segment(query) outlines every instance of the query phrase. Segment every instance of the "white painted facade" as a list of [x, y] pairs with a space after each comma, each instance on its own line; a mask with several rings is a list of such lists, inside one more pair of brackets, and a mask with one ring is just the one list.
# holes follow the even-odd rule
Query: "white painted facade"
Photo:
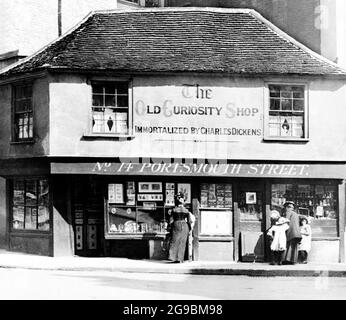
[[[307, 122], [308, 134], [307, 141], [297, 143], [286, 141], [265, 141], [264, 130], [266, 125], [267, 103], [265, 82], [278, 82], [301, 83], [302, 79], [293, 79], [285, 78], [269, 79], [253, 78], [243, 79], [223, 77], [193, 77], [189, 76], [135, 77], [132, 84], [133, 88], [130, 92], [130, 98], [133, 102], [130, 114], [133, 119], [133, 138], [127, 141], [116, 141], [112, 139], [94, 139], [90, 137], [91, 111], [91, 87], [84, 78], [75, 76], [56, 76], [49, 81], [49, 115], [50, 119], [49, 152], [50, 156], [105, 157], [157, 157], [259, 160], [308, 161], [346, 161], [344, 120], [346, 116], [346, 110], [343, 103], [346, 99], [346, 87], [342, 81], [332, 80], [305, 80], [308, 90]], [[197, 106], [214, 108], [212, 114], [204, 115], [171, 114], [174, 106]], [[174, 134], [158, 132], [146, 133], [136, 132], [136, 126], [176, 128], [188, 128]], [[240, 133], [234, 135], [196, 132], [191, 134], [191, 127], [198, 128], [219, 128], [224, 132], [229, 128], [241, 129]], [[211, 99], [198, 99], [193, 96], [194, 87], [187, 94], [186, 85], [199, 85], [201, 89], [210, 90]], [[249, 115], [241, 115], [245, 111]], [[160, 108], [161, 112], [155, 114]]]

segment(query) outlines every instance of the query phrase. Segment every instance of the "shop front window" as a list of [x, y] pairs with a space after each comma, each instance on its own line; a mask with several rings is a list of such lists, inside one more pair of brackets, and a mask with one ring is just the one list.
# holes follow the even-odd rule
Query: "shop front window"
[[13, 181], [12, 190], [12, 201], [11, 205], [12, 211], [12, 230], [33, 230], [48, 231], [49, 229], [50, 218], [49, 211], [49, 186], [47, 180], [25, 179], [21, 180], [17, 179]]
[[307, 138], [306, 117], [306, 100], [305, 85], [285, 85], [271, 84], [268, 86], [269, 94], [268, 123], [266, 130], [266, 135], [268, 138], [291, 139], [300, 139]]
[[272, 184], [272, 200], [271, 202], [272, 208], [282, 212], [284, 203], [289, 200], [295, 202], [296, 206], [296, 210], [300, 215], [308, 217], [311, 224], [313, 236], [318, 237], [337, 237], [337, 220], [338, 216], [337, 205], [337, 185], [321, 184]]
[[106, 237], [110, 238], [114, 235], [123, 235], [130, 234], [145, 235], [166, 234], [170, 216], [175, 205], [174, 196], [179, 190], [185, 194], [187, 208], [191, 210], [191, 185], [187, 183], [161, 182], [162, 181], [150, 182], [140, 182], [129, 181], [125, 182], [108, 184], [108, 193], [106, 219], [107, 223], [107, 228]]
[[129, 96], [128, 92], [129, 88], [129, 83], [124, 81], [120, 81], [116, 82], [92, 82], [92, 133], [127, 135], [129, 132]]
[[202, 183], [200, 186], [200, 205], [201, 227], [200, 234], [203, 235], [217, 236], [228, 235], [232, 235], [232, 211], [233, 205], [232, 184], [216, 183]]

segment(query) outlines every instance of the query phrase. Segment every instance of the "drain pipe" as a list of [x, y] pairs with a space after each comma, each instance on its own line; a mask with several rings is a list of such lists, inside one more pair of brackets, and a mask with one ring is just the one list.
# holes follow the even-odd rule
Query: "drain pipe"
[[60, 37], [62, 33], [62, 19], [61, 10], [62, 0], [58, 0], [58, 36]]

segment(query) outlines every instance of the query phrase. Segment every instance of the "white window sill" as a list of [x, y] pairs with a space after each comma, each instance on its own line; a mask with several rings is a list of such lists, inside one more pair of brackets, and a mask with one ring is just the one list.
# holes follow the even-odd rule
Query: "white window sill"
[[270, 141], [276, 142], [274, 141], [281, 142], [299, 142], [303, 143], [311, 141], [308, 139], [310, 138], [304, 138], [286, 137], [265, 137], [264, 136], [263, 141], [265, 141], [272, 142]]
[[94, 139], [101, 139], [108, 140], [106, 139], [113, 140], [133, 140], [135, 136], [134, 135], [126, 134], [117, 134], [109, 133], [111, 134], [103, 133], [86, 133], [84, 134], [83, 135], [83, 139], [93, 140]]

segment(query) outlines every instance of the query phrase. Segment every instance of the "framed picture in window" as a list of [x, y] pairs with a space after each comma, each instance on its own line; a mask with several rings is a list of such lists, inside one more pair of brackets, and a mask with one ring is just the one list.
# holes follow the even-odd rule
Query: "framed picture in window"
[[257, 202], [256, 196], [256, 192], [246, 192], [246, 204], [256, 204]]
[[185, 197], [185, 202], [187, 203], [191, 203], [191, 184], [179, 183], [177, 185], [177, 191], [183, 193]]
[[162, 191], [162, 183], [160, 182], [139, 182], [138, 185], [138, 192], [141, 193], [151, 193], [156, 192], [161, 193]]

